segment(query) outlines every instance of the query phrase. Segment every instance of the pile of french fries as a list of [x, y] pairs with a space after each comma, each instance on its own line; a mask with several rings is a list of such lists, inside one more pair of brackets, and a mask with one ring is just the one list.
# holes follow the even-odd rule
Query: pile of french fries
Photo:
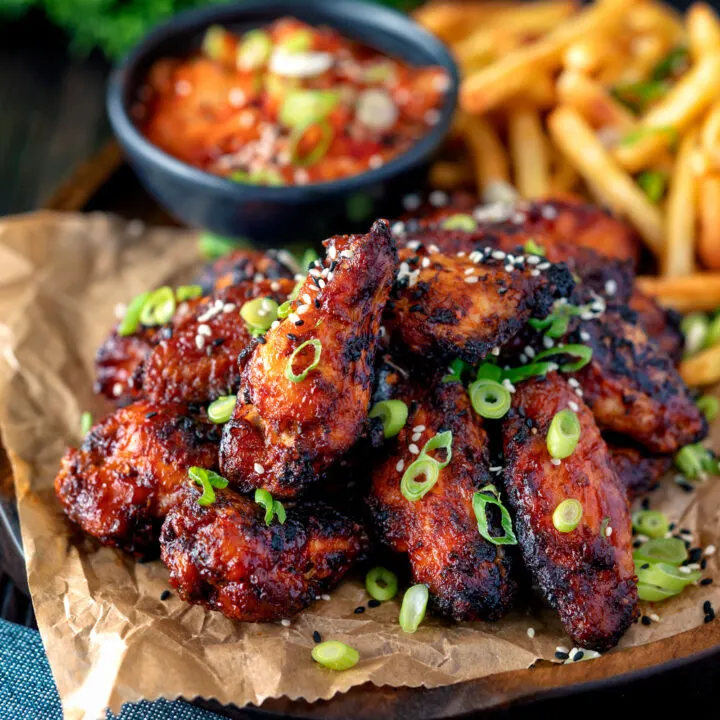
[[[474, 186], [481, 195], [508, 182], [525, 198], [572, 193], [592, 198], [632, 223], [656, 260], [657, 275], [639, 277], [640, 287], [666, 305], [684, 312], [720, 308], [720, 18], [710, 5], [698, 1], [683, 15], [656, 0], [598, 0], [587, 6], [573, 0], [539, 0], [529, 3], [488, 0], [457, 2], [434, 0], [417, 11], [415, 18], [449, 45], [461, 69], [460, 107], [449, 146], [456, 145], [455, 156], [439, 160], [432, 169], [431, 182], [446, 190]], [[705, 363], [702, 383], [720, 381], [720, 345]], [[689, 383], [700, 384], [692, 369], [682, 372]]]

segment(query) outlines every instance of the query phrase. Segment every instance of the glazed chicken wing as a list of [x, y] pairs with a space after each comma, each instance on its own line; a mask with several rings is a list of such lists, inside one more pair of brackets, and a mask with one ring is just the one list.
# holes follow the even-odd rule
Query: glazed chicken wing
[[184, 500], [169, 512], [162, 529], [161, 556], [170, 573], [170, 583], [184, 600], [221, 612], [229, 618], [251, 622], [269, 622], [291, 617], [305, 608], [315, 599], [335, 585], [354, 564], [366, 556], [369, 546], [367, 534], [361, 526], [323, 503], [303, 503], [287, 507], [287, 516], [283, 525], [275, 517], [268, 526], [264, 519], [265, 510], [255, 502], [232, 491], [217, 491], [215, 503], [205, 507], [198, 505], [199, 490], [189, 488]]
[[654, 298], [643, 293], [635, 287], [629, 300], [628, 306], [637, 314], [639, 323], [646, 333], [671, 360], [677, 365], [682, 358], [684, 346], [684, 338], [680, 327], [681, 315], [674, 310], [661, 307]]
[[91, 429], [80, 448], [67, 450], [55, 483], [55, 491], [68, 517], [87, 533], [99, 539], [103, 544], [118, 547], [139, 555], [151, 555], [157, 552], [157, 539], [163, 517], [178, 499], [182, 488], [187, 485], [187, 469], [192, 466], [217, 468], [219, 433], [218, 427], [193, 416], [183, 405], [157, 406], [145, 401], [140, 401], [114, 412]]
[[224, 428], [221, 452], [223, 474], [243, 492], [262, 486], [279, 498], [296, 497], [326, 472], [330, 465], [353, 446], [365, 424], [373, 380], [373, 365], [381, 317], [395, 275], [397, 256], [394, 241], [385, 221], [377, 221], [368, 235], [337, 236], [326, 241], [327, 256], [324, 262], [316, 261], [292, 306], [290, 314], [264, 337], [243, 368], [240, 392], [232, 420]]
[[544, 317], [549, 311], [555, 298], [568, 296], [573, 290], [573, 279], [565, 266], [551, 264], [536, 256], [512, 258], [502, 253], [496, 254], [490, 249], [461, 256], [440, 254], [431, 246], [420, 246], [415, 249], [405, 248], [400, 251], [400, 272], [385, 319], [391, 334], [412, 352], [440, 361], [459, 357], [474, 365], [523, 329], [530, 317]]
[[[427, 383], [431, 390], [423, 390], [420, 382], [397, 394], [411, 407], [407, 422], [396, 438], [388, 442], [387, 451], [373, 464], [372, 485], [368, 501], [375, 531], [381, 540], [394, 551], [408, 554], [413, 582], [427, 584], [432, 606], [438, 613], [458, 620], [497, 620], [511, 608], [518, 588], [512, 575], [513, 555], [501, 545], [492, 544], [481, 536], [472, 503], [474, 493], [490, 483], [488, 439], [480, 418], [472, 411], [467, 394], [460, 383], [439, 383]], [[425, 496], [413, 503], [400, 492], [403, 473], [417, 457], [417, 453], [431, 437], [446, 430], [452, 431], [451, 462], [440, 473], [437, 482]]]
[[296, 261], [288, 251], [271, 249], [264, 252], [246, 249], [238, 249], [220, 258], [204, 267], [197, 279], [197, 283], [201, 285], [205, 294], [233, 285], [237, 285], [252, 279], [258, 282], [263, 280], [292, 279], [296, 272], [300, 269]]
[[648, 493], [672, 466], [672, 457], [651, 455], [640, 448], [626, 444], [616, 444], [624, 441], [619, 437], [615, 439], [606, 439], [611, 455], [612, 461], [619, 479], [631, 501]]
[[[503, 442], [505, 462], [505, 486], [510, 506], [514, 513], [515, 527], [525, 563], [549, 602], [558, 610], [565, 629], [578, 647], [605, 650], [614, 646], [635, 618], [637, 611], [637, 594], [631, 543], [631, 523], [628, 502], [615, 472], [612, 460], [591, 413], [564, 379], [555, 372], [544, 378], [532, 379], [518, 385], [513, 396], [512, 408], [503, 422]], [[580, 439], [572, 455], [557, 464], [553, 463], [546, 446], [548, 429], [555, 414], [569, 407], [576, 408], [581, 427]], [[576, 529], [563, 534], [554, 527], [553, 511], [566, 499], [577, 499], [582, 505], [582, 517]]]

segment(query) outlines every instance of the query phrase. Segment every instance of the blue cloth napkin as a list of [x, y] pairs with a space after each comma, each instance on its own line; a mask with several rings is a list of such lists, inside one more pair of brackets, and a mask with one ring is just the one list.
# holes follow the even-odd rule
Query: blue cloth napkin
[[[0, 619], [0, 720], [62, 720], [62, 712], [59, 698], [38, 632]], [[184, 702], [159, 700], [154, 702], [143, 702], [124, 705], [119, 717], [107, 712], [107, 720], [221, 720], [217, 714], [195, 707]]]

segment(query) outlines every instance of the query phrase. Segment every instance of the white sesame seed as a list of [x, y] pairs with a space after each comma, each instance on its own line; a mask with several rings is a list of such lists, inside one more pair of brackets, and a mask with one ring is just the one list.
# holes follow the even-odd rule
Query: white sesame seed
[[588, 342], [590, 340], [590, 336], [588, 332], [583, 330], [580, 333], [580, 337], [584, 342]]
[[534, 358], [535, 354], [536, 354], [535, 349], [530, 346], [526, 346], [524, 349], [524, 353], [530, 358]]
[[413, 428], [413, 432], [423, 432], [426, 428], [426, 426], [424, 425], [417, 425]]
[[681, 573], [685, 574], [689, 574], [693, 571], [687, 566], [679, 566], [678, 569]]
[[409, 249], [415, 251], [422, 245], [422, 242], [418, 240], [413, 240], [407, 243], [408, 250]]
[[424, 257], [421, 261], [421, 265], [423, 268], [427, 268], [431, 265], [431, 261], [428, 257]]
[[552, 458], [551, 461], [552, 464], [556, 466], [558, 466], [561, 464], [561, 460], [557, 458]]
[[479, 280], [480, 279], [476, 276], [469, 276], [465, 278], [465, 283], [470, 284], [474, 284], [478, 282]]
[[714, 555], [716, 551], [716, 547], [713, 545], [708, 545], [705, 549], [703, 554], [707, 557]]
[[290, 627], [291, 623], [292, 622], [288, 619], [282, 619], [281, 621], [281, 625], [285, 627]]
[[402, 202], [404, 209], [410, 211], [414, 210], [419, 207], [421, 203], [421, 199], [419, 195], [415, 194], [410, 194], [403, 197]]
[[504, 387], [511, 393], [515, 393], [516, 389], [509, 379], [505, 378], [502, 382], [503, 387]]
[[568, 401], [568, 406], [572, 411], [577, 412], [579, 411], [579, 406], [576, 402], [572, 401]]
[[568, 378], [568, 385], [573, 388], [575, 388], [579, 387], [579, 383], [577, 379], [570, 377], [572, 378]]
[[324, 289], [326, 285], [324, 280], [322, 279], [321, 278], [318, 282], [318, 285], [320, 289]]
[[661, 617], [655, 613], [653, 613], [648, 615], [652, 621], [657, 622], [657, 623], [661, 622]]
[[195, 336], [195, 344], [197, 349], [199, 350], [203, 349], [205, 342], [205, 340], [203, 336], [199, 334]]
[[489, 468], [490, 472], [496, 473], [499, 473], [503, 471], [503, 466], [492, 466]]
[[605, 537], [609, 537], [612, 535], [613, 529], [611, 526], [607, 526], [605, 530]]
[[306, 304], [297, 307], [296, 311], [298, 315], [302, 315], [306, 313], [310, 308], [310, 306]]
[[329, 594], [322, 594], [321, 596], [321, 600], [326, 601], [330, 601], [331, 598]]
[[418, 447], [415, 443], [411, 443], [408, 447], [409, 452], [414, 455], [416, 455], [420, 452]]
[[475, 268], [471, 267], [469, 268], [467, 268], [464, 272], [465, 275], [470, 275], [474, 274], [475, 270]]
[[514, 265], [510, 264], [506, 264], [503, 269], [507, 272], [512, 272], [514, 269]]
[[556, 648], [556, 652], [567, 654], [569, 654], [569, 649], [563, 646], [557, 646]]
[[501, 260], [505, 259], [505, 255], [504, 251], [496, 250], [491, 253], [491, 255], [494, 259]]
[[527, 258], [527, 263], [533, 265], [539, 264], [541, 262], [540, 257], [535, 255], [532, 255]]
[[328, 252], [328, 256], [331, 260], [335, 260], [337, 257], [337, 249], [335, 245], [333, 245], [329, 248]]
[[122, 395], [123, 389], [123, 387], [121, 383], [117, 382], [112, 387], [112, 393], [114, 397], [118, 397]]
[[617, 282], [613, 279], [609, 279], [605, 284], [605, 291], [607, 295], [612, 296], [617, 292]]
[[575, 393], [578, 397], [582, 398], [584, 394], [582, 389], [578, 388], [575, 389]]
[[225, 313], [229, 313], [235, 310], [237, 306], [233, 303], [227, 303], [223, 305], [222, 312]]
[[539, 277], [541, 273], [540, 272], [538, 269], [532, 269], [530, 273], [531, 277]]
[[434, 244], [430, 244], [428, 247], [428, 252], [431, 254], [436, 254], [440, 252], [439, 248], [438, 246]]
[[304, 303], [308, 304], [308, 305], [312, 303], [312, 299], [308, 292], [302, 295], [301, 299], [302, 299]]
[[533, 639], [535, 637], [535, 633], [536, 633], [535, 629], [531, 627], [527, 628], [527, 636], [531, 639]]
[[124, 318], [127, 311], [127, 306], [123, 303], [117, 303], [114, 307], [114, 315], [116, 319], [121, 320]]
[[253, 470], [258, 474], [264, 474], [265, 470], [263, 466], [259, 463], [254, 463]]
[[291, 322], [295, 323], [301, 320], [298, 314], [294, 313], [289, 313], [288, 318]]
[[405, 223], [401, 221], [397, 221], [391, 226], [391, 230], [393, 234], [397, 235], [401, 235], [405, 234]]
[[396, 465], [396, 471], [398, 472], [402, 472], [404, 468], [404, 464], [405, 464], [403, 459], [400, 459]]
[[543, 336], [542, 340], [543, 344], [546, 349], [550, 349], [554, 347], [554, 341], [550, 338], [546, 336]]
[[276, 320], [271, 324], [270, 329], [274, 330], [275, 329], [280, 326], [280, 321], [278, 320]]
[[197, 332], [198, 335], [209, 337], [212, 335], [212, 331], [209, 325], [203, 323], [198, 325]]
[[500, 354], [501, 350], [499, 346], [495, 346], [497, 347], [492, 348], [491, 353], [493, 356], [498, 357]]

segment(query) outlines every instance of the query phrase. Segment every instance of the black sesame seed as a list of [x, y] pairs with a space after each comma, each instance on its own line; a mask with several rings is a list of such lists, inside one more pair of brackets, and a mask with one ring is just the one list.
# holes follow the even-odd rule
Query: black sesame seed
[[365, 607], [363, 606], [358, 606], [360, 607], [356, 607], [354, 611], [355, 614], [361, 614], [365, 612]]
[[641, 566], [641, 569], [649, 569], [650, 565], [649, 563], [646, 563]]
[[705, 558], [703, 558], [700, 563], [700, 565], [701, 569], [705, 570], [707, 567], [707, 559]]
[[315, 643], [320, 643], [322, 640], [320, 633], [316, 630], [313, 633], [313, 639]]
[[267, 341], [265, 337], [261, 335], [257, 337], [257, 342], [260, 344], [266, 344]]
[[712, 605], [711, 601], [708, 600], [703, 603], [703, 611], [707, 614], [709, 614], [712, 610]]
[[423, 306], [420, 304], [415, 304], [409, 307], [410, 312], [419, 312], [423, 310]]
[[641, 619], [642, 624], [646, 626], [652, 625], [651, 624], [651, 619], [647, 616], [643, 615]]
[[154, 411], [147, 413], [145, 416], [146, 419], [150, 419], [154, 417], [158, 414], [157, 411]]
[[368, 601], [367, 605], [371, 608], [375, 608], [381, 605], [381, 601], [374, 599], [372, 599]]
[[710, 578], [704, 578], [702, 579], [701, 579], [699, 584], [702, 586], [706, 586], [712, 584], [714, 579]]
[[565, 652], [557, 651], [555, 653], [555, 657], [561, 660], [565, 660], [569, 658], [569, 654]]
[[315, 307], [318, 309], [322, 308], [321, 307], [321, 303], [318, 297], [316, 297], [314, 301]]
[[573, 659], [573, 661], [576, 662], [580, 660], [584, 657], [584, 652], [582, 651], [578, 651], [574, 654]]
[[681, 533], [686, 534], [692, 534], [691, 530], [687, 528], [681, 528], [680, 531]]
[[304, 325], [304, 321], [303, 320], [299, 320], [295, 322], [294, 325], [299, 327], [300, 326]]
[[330, 272], [334, 272], [338, 264], [337, 260], [332, 260], [330, 264], [329, 269]]
[[643, 510], [649, 510], [650, 506], [650, 502], [649, 498], [645, 497], [641, 502], [641, 506]]
[[287, 338], [293, 341], [297, 341], [297, 336], [291, 333], [287, 333]]
[[171, 595], [171, 593], [169, 590], [165, 590], [161, 593], [160, 598], [160, 600], [163, 601], [167, 600]]
[[637, 549], [638, 548], [640, 548], [643, 544], [644, 543], [640, 540], [635, 540], [633, 543], [633, 547]]
[[690, 549], [689, 558], [690, 563], [698, 563], [702, 559], [703, 549], [698, 547]]

